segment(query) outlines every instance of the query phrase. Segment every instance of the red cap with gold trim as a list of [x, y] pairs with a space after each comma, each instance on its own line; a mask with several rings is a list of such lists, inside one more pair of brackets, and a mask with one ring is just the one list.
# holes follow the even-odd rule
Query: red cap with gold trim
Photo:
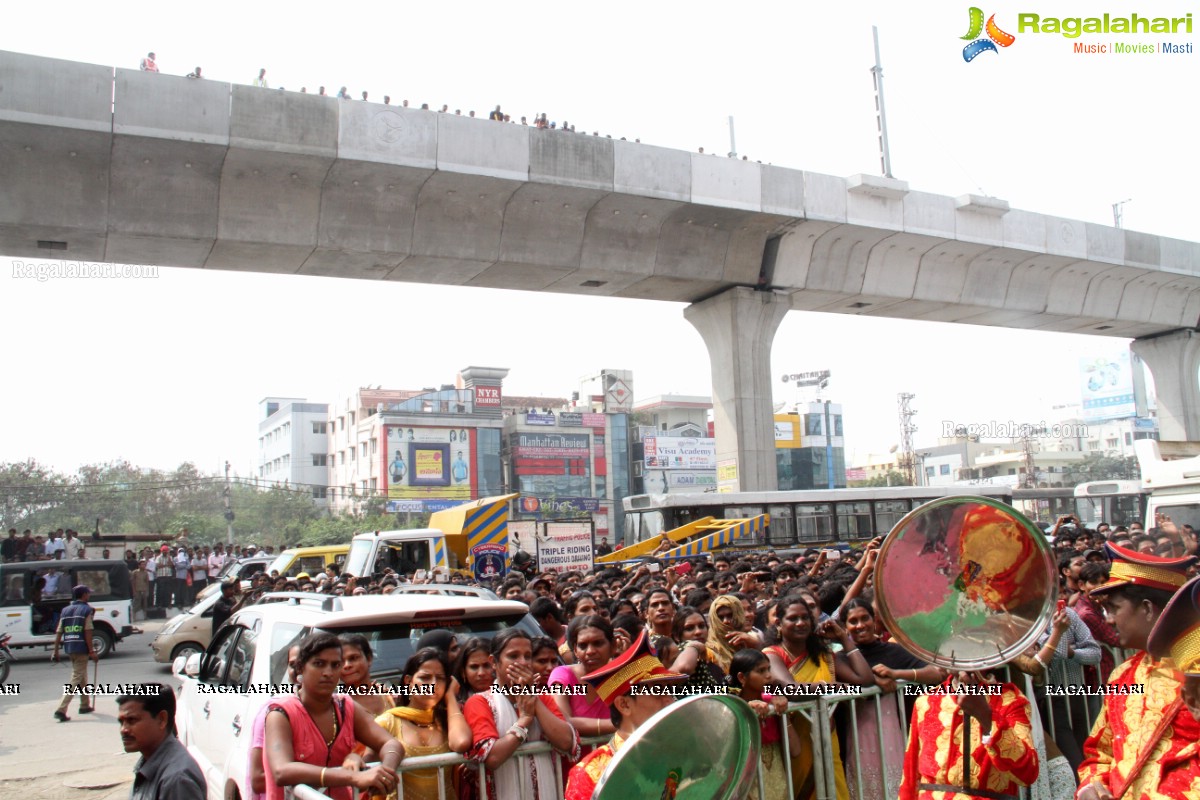
[[1164, 608], [1149, 636], [1147, 649], [1154, 658], [1171, 658], [1179, 669], [1186, 674], [1200, 676], [1200, 576], [1185, 584]]
[[603, 668], [582, 677], [584, 681], [592, 686], [601, 700], [610, 705], [616, 697], [629, 693], [633, 686], [669, 685], [687, 681], [689, 676], [667, 670], [651, 648], [646, 632], [643, 630], [634, 644], [618, 657]]
[[1105, 542], [1105, 552], [1111, 562], [1110, 576], [1107, 582], [1092, 590], [1090, 594], [1104, 593], [1129, 585], [1134, 585], [1171, 592], [1177, 591], [1187, 580], [1186, 570], [1197, 560], [1194, 556], [1167, 558], [1141, 553]]

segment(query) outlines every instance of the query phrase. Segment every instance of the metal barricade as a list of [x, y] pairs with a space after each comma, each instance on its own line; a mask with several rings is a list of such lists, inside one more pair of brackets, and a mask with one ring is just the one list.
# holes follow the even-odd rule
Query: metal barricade
[[[484, 765], [455, 753], [410, 757], [403, 760], [396, 771], [401, 775], [410, 772], [438, 769], [438, 800], [452, 800], [456, 797], [453, 786], [447, 785], [445, 768], [451, 768], [466, 764], [476, 768], [479, 782], [479, 800], [533, 800], [533, 798], [488, 798]], [[562, 798], [565, 790], [562, 781], [561, 758], [548, 742], [541, 741], [520, 745], [511, 757], [518, 760], [518, 767], [524, 768], [524, 760], [530, 757], [548, 753], [553, 757], [555, 765], [554, 774], [555, 797]], [[285, 795], [299, 800], [327, 800], [328, 795], [308, 785], [300, 784], [289, 788]], [[582, 746], [605, 744], [611, 737], [606, 736], [579, 738]], [[397, 788], [398, 800], [405, 798], [402, 779]]]

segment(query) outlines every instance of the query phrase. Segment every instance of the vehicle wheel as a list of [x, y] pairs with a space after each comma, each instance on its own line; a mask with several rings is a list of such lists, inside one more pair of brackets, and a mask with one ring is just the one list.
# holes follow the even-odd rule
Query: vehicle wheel
[[115, 641], [113, 635], [105, 630], [93, 630], [92, 645], [93, 652], [97, 654], [98, 658], [104, 658], [112, 654], [115, 648]]
[[10, 663], [7, 658], [0, 658], [0, 685], [4, 684], [10, 672]]
[[192, 642], [187, 642], [177, 645], [173, 650], [170, 657], [170, 662], [174, 662], [178, 657], [183, 656], [186, 658], [196, 653], [202, 653], [204, 649], [199, 644]]

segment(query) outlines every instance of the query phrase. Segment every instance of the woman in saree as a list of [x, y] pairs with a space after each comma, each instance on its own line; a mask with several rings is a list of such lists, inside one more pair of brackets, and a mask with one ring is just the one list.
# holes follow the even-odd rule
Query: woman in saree
[[[835, 682], [863, 686], [875, 685], [874, 676], [865, 658], [843, 628], [831, 619], [817, 628], [808, 604], [802, 596], [792, 594], [776, 602], [780, 644], [764, 649], [770, 662], [772, 677], [778, 684], [827, 684]], [[797, 800], [809, 800], [816, 795], [816, 777], [811, 746], [804, 746], [798, 753], [793, 753], [791, 763], [793, 783]], [[836, 733], [831, 732], [833, 769], [838, 800], [850, 800], [840, 753], [840, 745]], [[801, 716], [793, 722], [802, 741], [807, 745], [811, 742], [811, 729], [808, 721]], [[841, 642], [844, 650], [835, 656], [829, 649], [828, 640]]]
[[[450, 753], [465, 753], [471, 744], [471, 730], [459, 706], [449, 678], [449, 668], [442, 652], [431, 646], [417, 651], [407, 662], [402, 675], [404, 693], [399, 696], [397, 705], [379, 716], [375, 721], [400, 742], [410, 757]], [[445, 785], [447, 797], [451, 795], [450, 768], [406, 771], [401, 774], [405, 800], [435, 800], [439, 799], [439, 781]], [[391, 793], [388, 800], [395, 800], [397, 793]]]

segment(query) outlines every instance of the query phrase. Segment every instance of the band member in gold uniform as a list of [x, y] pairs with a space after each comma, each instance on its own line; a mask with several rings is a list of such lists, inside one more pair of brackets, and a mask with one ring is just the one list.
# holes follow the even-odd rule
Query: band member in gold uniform
[[599, 747], [570, 770], [564, 800], [590, 800], [597, 783], [618, 750], [641, 724], [674, 700], [672, 695], [650, 695], [634, 693], [635, 687], [642, 688], [677, 685], [686, 681], [688, 676], [668, 671], [654, 654], [649, 644], [647, 635], [644, 631], [635, 643], [620, 656], [601, 669], [581, 678], [593, 687], [601, 700], [609, 705], [612, 720], [617, 729], [611, 741]]
[[1084, 745], [1084, 760], [1079, 769], [1080, 786], [1076, 800], [1194, 800], [1200, 796], [1200, 779], [1196, 757], [1200, 725], [1185, 707], [1181, 694], [1183, 675], [1170, 661], [1161, 661], [1146, 652], [1149, 636], [1167, 606], [1186, 581], [1186, 571], [1195, 561], [1195, 557], [1161, 558], [1106, 544], [1112, 564], [1109, 581], [1092, 591], [1116, 627], [1122, 647], [1140, 651], [1113, 671], [1100, 715]]

